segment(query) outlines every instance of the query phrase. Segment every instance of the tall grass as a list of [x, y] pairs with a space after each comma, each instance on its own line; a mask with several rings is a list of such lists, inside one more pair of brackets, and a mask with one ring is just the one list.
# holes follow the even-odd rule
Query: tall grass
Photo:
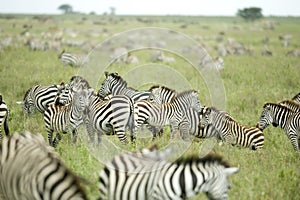
[[[176, 17], [143, 17], [151, 20], [148, 24], [138, 21], [138, 16], [116, 16], [112, 19], [108, 16], [53, 16], [49, 21], [43, 22], [31, 20], [33, 16], [19, 17], [9, 20], [0, 18], [2, 32], [0, 36], [4, 38], [8, 35], [12, 35], [15, 40], [23, 29], [22, 26], [27, 23], [33, 25], [31, 33], [35, 35], [44, 31], [48, 31], [55, 27], [62, 30], [70, 28], [79, 32], [79, 39], [91, 40], [99, 42], [118, 32], [134, 28], [146, 26], [154, 26], [174, 29], [194, 38], [205, 37], [210, 39], [200, 41], [203, 45], [212, 46], [209, 50], [210, 55], [217, 55], [213, 47], [216, 43], [212, 38], [221, 31], [225, 33], [224, 38], [233, 38], [247, 45], [252, 45], [255, 50], [255, 55], [251, 56], [247, 55], [230, 55], [225, 57], [225, 69], [220, 72], [226, 92], [226, 110], [236, 119], [244, 125], [256, 125], [265, 102], [275, 102], [290, 98], [299, 92], [300, 80], [300, 67], [299, 58], [285, 56], [287, 51], [300, 46], [299, 24], [300, 18], [268, 18], [263, 20], [279, 22], [274, 30], [264, 30], [263, 22], [245, 23], [236, 18]], [[212, 151], [225, 157], [232, 165], [240, 168], [240, 172], [230, 178], [233, 186], [228, 196], [232, 199], [300, 199], [300, 195], [297, 190], [300, 185], [300, 165], [299, 152], [295, 152], [283, 130], [269, 126], [264, 132], [265, 136], [265, 147], [261, 150], [255, 151], [234, 147], [226, 144], [222, 146], [216, 145]], [[22, 100], [26, 90], [37, 84], [45, 85], [56, 84], [69, 81], [70, 77], [77, 74], [79, 70], [69, 67], [63, 67], [57, 58], [59, 52], [51, 51], [42, 52], [38, 51], [31, 51], [24, 45], [18, 44], [5, 48], [0, 54], [0, 91], [10, 110], [9, 126], [12, 132], [28, 130], [34, 133], [41, 133], [46, 136], [42, 114], [38, 113], [32, 117], [25, 117], [20, 106], [14, 102]], [[74, 172], [87, 180], [85, 187], [91, 200], [98, 196], [97, 181], [98, 173], [104, 165], [92, 156], [80, 140], [77, 144], [72, 144], [69, 134], [63, 136], [62, 143], [58, 146], [57, 151], [63, 160]], [[195, 80], [183, 61], [177, 60], [172, 66], [178, 69], [191, 80], [193, 87], [202, 89], [199, 96], [203, 105], [211, 105], [209, 94], [205, 84], [199, 80]], [[262, 57], [260, 53], [264, 46], [260, 41], [266, 36], [270, 37], [269, 49], [274, 53], [272, 57]], [[277, 36], [288, 33], [292, 34], [291, 46], [286, 48], [281, 46]], [[185, 154], [199, 153], [203, 141], [194, 141]], [[108, 29], [106, 33], [94, 38], [86, 38], [87, 31]], [[118, 65], [110, 67], [109, 71], [118, 71], [122, 76], [131, 66], [123, 66]], [[166, 134], [155, 142], [163, 147], [169, 140], [170, 135]], [[152, 142], [144, 141], [135, 147], [131, 145], [125, 148], [133, 151]], [[140, 51], [140, 62], [148, 62], [148, 54]], [[103, 21], [103, 25], [94, 25], [95, 20]], [[109, 136], [110, 139], [118, 143], [117, 137]], [[202, 194], [192, 199], [197, 199], [205, 195]], [[105, 78], [102, 74], [100, 81]], [[72, 50], [77, 48], [67, 47]]]

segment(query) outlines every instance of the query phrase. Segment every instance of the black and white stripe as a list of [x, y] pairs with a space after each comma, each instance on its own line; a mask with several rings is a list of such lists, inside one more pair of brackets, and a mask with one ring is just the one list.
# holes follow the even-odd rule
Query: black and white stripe
[[66, 52], [63, 50], [58, 57], [65, 66], [69, 65], [73, 67], [83, 67], [87, 65], [89, 60], [87, 56], [74, 54], [75, 53]]
[[105, 168], [100, 172], [99, 183], [100, 199], [116, 200], [153, 199], [183, 199], [187, 199], [200, 193], [205, 192], [209, 199], [228, 199], [228, 193], [230, 186], [228, 176], [237, 172], [239, 168], [230, 167], [228, 163], [224, 161], [221, 157], [210, 155], [204, 158], [200, 158], [196, 156], [192, 156], [172, 162], [167, 161], [165, 158], [168, 153], [162, 152], [156, 160], [153, 156], [158, 154], [154, 149], [154, 154], [148, 151], [145, 155], [143, 151], [135, 153], [125, 153], [114, 157], [112, 161], [106, 164]]
[[37, 110], [42, 113], [48, 108], [49, 104], [54, 103], [61, 89], [62, 90], [65, 86], [64, 82], [59, 85], [55, 85], [45, 86], [37, 85], [31, 88], [25, 93], [24, 97], [23, 102], [16, 102], [22, 104], [24, 114], [27, 115], [33, 114]]
[[213, 126], [218, 133], [219, 131], [219, 135], [223, 141], [231, 143], [231, 144], [243, 147], [247, 147], [253, 150], [257, 150], [258, 148], [262, 148], [264, 144], [264, 137], [263, 133], [259, 128], [250, 126], [244, 126], [239, 123], [234, 119], [226, 112], [218, 110], [212, 107], [204, 107], [201, 112], [203, 116], [201, 120], [201, 126], [205, 126], [209, 124]]
[[41, 199], [56, 200], [86, 200], [87, 197], [79, 182], [79, 178], [67, 168], [63, 162], [58, 157], [53, 148], [48, 146], [41, 135], [37, 135], [26, 132], [27, 133], [13, 134], [12, 136], [4, 138], [0, 149], [0, 198], [9, 200], [30, 199], [43, 200]]
[[300, 103], [300, 93], [299, 93], [293, 97], [292, 100], [298, 103]]
[[[50, 104], [46, 111], [44, 113], [44, 119], [45, 125], [48, 135], [48, 140], [50, 145], [56, 147], [58, 143], [61, 138], [59, 133], [66, 133], [70, 131], [73, 136], [73, 142], [76, 142], [77, 136], [76, 129], [79, 125], [83, 123], [83, 112], [85, 108], [89, 101], [89, 97], [94, 93], [93, 89], [80, 89], [76, 90], [73, 88], [74, 93], [72, 102], [66, 105], [62, 105], [58, 103]], [[53, 134], [54, 130], [58, 132], [54, 140], [52, 141]]]
[[269, 125], [271, 124], [275, 127], [279, 125], [285, 132], [287, 136], [291, 142], [293, 146], [294, 150], [299, 150], [300, 128], [300, 112], [296, 112], [286, 106], [274, 103], [266, 103], [263, 108], [257, 127], [263, 130]]
[[2, 126], [3, 126], [5, 134], [6, 134], [7, 137], [9, 134], [8, 120], [9, 116], [9, 111], [8, 107], [4, 101], [3, 102], [2, 96], [0, 93], [0, 141], [1, 141], [3, 137], [2, 134]]
[[295, 112], [300, 112], [300, 103], [295, 102], [297, 101], [289, 100], [285, 100], [278, 103], [281, 105], [283, 105], [291, 109]]
[[98, 139], [98, 143], [101, 143], [101, 134], [107, 134], [112, 133], [117, 135], [119, 139], [122, 143], [127, 143], [126, 130], [128, 126], [132, 129], [133, 123], [133, 103], [132, 99], [124, 95], [117, 95], [112, 97], [108, 100], [104, 100], [98, 96], [94, 95], [90, 97], [90, 101], [86, 111], [86, 123], [87, 131], [89, 135], [91, 142], [94, 143], [94, 136], [97, 132]]
[[142, 124], [146, 123], [161, 128], [166, 125], [171, 125], [171, 139], [174, 135], [174, 130], [178, 130], [180, 124], [184, 119], [187, 112], [190, 108], [197, 110], [195, 111], [200, 111], [200, 102], [198, 98], [198, 94], [195, 90], [191, 90], [180, 93], [175, 97], [171, 103], [160, 104], [151, 102], [143, 100], [135, 102], [134, 113], [135, 129], [138, 129]]
[[139, 91], [130, 87], [127, 87], [127, 83], [122, 77], [117, 74], [119, 73], [111, 73], [105, 72], [106, 79], [102, 82], [101, 88], [99, 89], [98, 94], [101, 98], [104, 98], [109, 95], [112, 94], [112, 96], [117, 95], [125, 95], [133, 99], [133, 101], [141, 100], [145, 100], [149, 98], [150, 91]]

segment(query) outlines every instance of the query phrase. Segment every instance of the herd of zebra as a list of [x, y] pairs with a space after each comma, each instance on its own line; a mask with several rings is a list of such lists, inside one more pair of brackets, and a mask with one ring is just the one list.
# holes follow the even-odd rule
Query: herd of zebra
[[[55, 148], [61, 139], [60, 133], [72, 133], [73, 142], [76, 143], [79, 125], [85, 124], [90, 142], [96, 144], [94, 136], [98, 137], [96, 142], [101, 143], [101, 137], [106, 134], [116, 135], [122, 144], [128, 143], [126, 133], [129, 129], [131, 142], [135, 142], [140, 127], [144, 125], [151, 130], [154, 139], [163, 134], [163, 126], [170, 125], [170, 139], [178, 134], [184, 140], [191, 140], [195, 137], [200, 138], [207, 138], [214, 137], [229, 144], [256, 150], [264, 147], [264, 137], [263, 130], [269, 125], [279, 126], [283, 129], [290, 140], [295, 150], [299, 150], [300, 132], [300, 93], [290, 100], [282, 101], [278, 103], [265, 103], [257, 126], [245, 126], [241, 124], [226, 112], [213, 107], [202, 106], [198, 97], [198, 92], [194, 90], [179, 92], [164, 86], [153, 86], [149, 90], [139, 91], [127, 86], [127, 82], [117, 73], [111, 73], [105, 72], [105, 79], [97, 93], [82, 76], [73, 76], [68, 84], [62, 83], [57, 85], [45, 86], [37, 85], [29, 89], [21, 102], [24, 114], [29, 116], [37, 111], [43, 114], [49, 145], [44, 141], [42, 136], [26, 132], [9, 136], [8, 121], [8, 108], [1, 96], [0, 113], [0, 119], [7, 136], [2, 139], [0, 151], [0, 194], [3, 199], [28, 199], [88, 199], [80, 184], [81, 179], [72, 173], [63, 163], [55, 153]], [[167, 159], [173, 150], [169, 148], [161, 151], [155, 146], [135, 152], [126, 152], [116, 156], [100, 171], [99, 184], [100, 199], [186, 199], [204, 191], [209, 199], [227, 199], [230, 186], [228, 176], [237, 172], [238, 168], [232, 167], [220, 157], [210, 155], [203, 158], [196, 156], [191, 156], [171, 162]], [[53, 132], [57, 133], [53, 140]]]

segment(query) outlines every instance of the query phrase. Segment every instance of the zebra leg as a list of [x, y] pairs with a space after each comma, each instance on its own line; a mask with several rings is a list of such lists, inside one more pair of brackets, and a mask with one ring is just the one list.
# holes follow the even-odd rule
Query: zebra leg
[[52, 137], [53, 139], [53, 130], [51, 129], [47, 129], [48, 135], [48, 141], [50, 146], [54, 147], [53, 144]]
[[290, 132], [288, 136], [293, 146], [294, 150], [299, 151], [298, 139], [297, 135], [292, 132]]
[[75, 144], [77, 141], [77, 130], [75, 129], [72, 130], [72, 135], [73, 143]]
[[5, 118], [4, 123], [4, 130], [7, 137], [9, 134], [8, 120], [8, 114]]
[[61, 139], [61, 135], [58, 133], [57, 132], [55, 139], [53, 141], [53, 147], [56, 148], [59, 143]]

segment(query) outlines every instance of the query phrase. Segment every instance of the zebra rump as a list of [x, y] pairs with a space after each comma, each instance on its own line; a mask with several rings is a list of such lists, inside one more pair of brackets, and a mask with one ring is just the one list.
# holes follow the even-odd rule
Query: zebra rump
[[[173, 162], [167, 161], [166, 157], [173, 151], [169, 149], [160, 152], [155, 149], [150, 151], [147, 149], [136, 153], [124, 153], [115, 157], [105, 165], [104, 169], [100, 171], [99, 182], [100, 199], [118, 200], [153, 199], [186, 199], [200, 193], [205, 192], [209, 199], [227, 199], [230, 186], [228, 176], [237, 172], [238, 168], [229, 167], [229, 164], [220, 157], [215, 155], [210, 155], [204, 158], [200, 158], [197, 156], [190, 156], [186, 158], [181, 158]], [[153, 155], [159, 156], [155, 159]]]
[[15, 134], [9, 137], [4, 138], [0, 150], [0, 174], [0, 198], [12, 200], [30, 199], [43, 200], [41, 199], [58, 200], [66, 200], [64, 199], [72, 200], [87, 199], [87, 197], [79, 182], [79, 178], [68, 169], [65, 165], [58, 157], [53, 148], [47, 145], [41, 135], [37, 135], [26, 132], [25, 133]]
[[1, 94], [0, 97], [0, 140], [2, 140], [2, 133], [1, 128], [3, 124], [4, 128], [4, 131], [7, 137], [8, 134], [9, 136], [9, 129], [8, 124], [9, 112], [8, 108], [5, 102], [3, 101], [2, 96]]

